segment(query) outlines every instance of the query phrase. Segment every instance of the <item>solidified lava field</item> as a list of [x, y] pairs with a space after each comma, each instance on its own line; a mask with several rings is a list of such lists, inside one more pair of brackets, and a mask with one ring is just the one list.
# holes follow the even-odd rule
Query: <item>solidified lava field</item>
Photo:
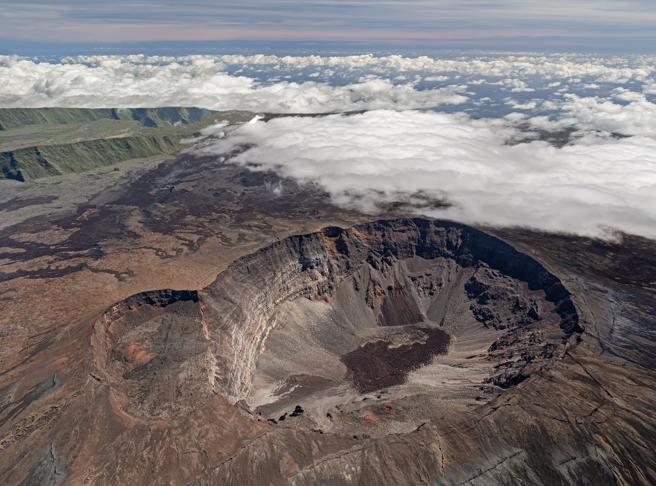
[[449, 335], [439, 329], [418, 328], [419, 331], [425, 335], [425, 342], [417, 342], [395, 346], [391, 341], [380, 341], [370, 342], [344, 355], [342, 359], [349, 372], [349, 378], [360, 393], [371, 392], [403, 383], [408, 373], [424, 365], [429, 364], [434, 356], [447, 352], [450, 339]]

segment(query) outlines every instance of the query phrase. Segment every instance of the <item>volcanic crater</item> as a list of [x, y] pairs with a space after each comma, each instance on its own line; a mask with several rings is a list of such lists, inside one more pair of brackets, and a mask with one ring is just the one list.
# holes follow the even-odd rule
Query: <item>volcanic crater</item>
[[337, 433], [378, 435], [411, 430], [443, 413], [463, 411], [488, 401], [525, 380], [552, 359], [562, 355], [582, 331], [576, 307], [565, 285], [539, 262], [486, 232], [455, 223], [417, 219], [383, 220], [346, 229], [332, 227], [313, 234], [290, 237], [236, 261], [203, 290], [165, 290], [141, 293], [114, 306], [95, 322], [93, 336], [95, 377], [110, 384], [115, 404], [130, 416], [165, 420], [187, 414], [212, 395], [221, 394], [255, 420]]

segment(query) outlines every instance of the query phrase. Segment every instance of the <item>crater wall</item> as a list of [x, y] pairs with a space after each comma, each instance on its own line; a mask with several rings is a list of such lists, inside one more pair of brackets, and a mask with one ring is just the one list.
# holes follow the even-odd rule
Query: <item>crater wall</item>
[[[569, 293], [560, 280], [537, 261], [499, 239], [473, 228], [449, 222], [414, 219], [377, 221], [347, 229], [329, 228], [314, 234], [290, 237], [235, 262], [208, 287], [199, 291], [156, 291], [137, 295], [116, 306], [96, 323], [95, 344], [99, 357], [96, 362], [102, 374], [117, 368], [113, 361], [122, 359], [112, 347], [122, 339], [119, 334], [132, 333], [132, 339], [122, 345], [141, 350], [141, 362], [115, 376], [115, 383], [126, 382], [148, 392], [148, 388], [131, 382], [147, 379], [152, 387], [154, 369], [188, 377], [201, 374], [202, 378], [179, 380], [180, 390], [193, 389], [196, 394], [218, 392], [236, 403], [253, 395], [253, 381], [259, 359], [267, 348], [267, 338], [289, 318], [290, 312], [279, 312], [291, 303], [305, 301], [332, 306], [342, 287], [348, 284], [348, 297], [340, 298], [339, 307], [359, 306], [358, 321], [369, 321], [368, 327], [406, 326], [428, 320], [434, 328], [440, 326], [439, 310], [450, 299], [445, 287], [462, 289], [471, 316], [495, 337], [489, 348], [490, 355], [506, 356], [508, 364], [497, 367], [492, 382], [502, 387], [510, 386], [526, 378], [527, 367], [534, 359], [549, 357], [555, 345], [554, 334], [545, 337], [535, 330], [543, 316], [555, 316], [559, 330], [557, 340], [564, 341], [581, 332], [578, 315]], [[137, 394], [142, 403], [155, 403], [167, 398], [160, 395], [157, 400]], [[174, 360], [162, 354], [172, 346], [179, 350]], [[513, 297], [520, 285], [528, 296], [522, 300]], [[354, 353], [352, 341], [342, 353]], [[151, 331], [140, 333], [134, 330], [145, 325]], [[438, 265], [441, 270], [423, 271], [431, 265]], [[534, 301], [533, 294], [542, 296], [540, 302]]]

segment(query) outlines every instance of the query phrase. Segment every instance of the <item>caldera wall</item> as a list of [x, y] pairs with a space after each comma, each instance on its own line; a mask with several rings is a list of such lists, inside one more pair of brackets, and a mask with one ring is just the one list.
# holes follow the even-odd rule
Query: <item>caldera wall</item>
[[[525, 283], [531, 291], [540, 291], [553, 306], [558, 316], [563, 339], [581, 331], [578, 315], [569, 293], [560, 281], [541, 264], [502, 241], [481, 231], [455, 223], [417, 219], [406, 219], [376, 222], [347, 229], [329, 228], [314, 234], [290, 237], [235, 262], [208, 287], [196, 293], [149, 292], [131, 298], [130, 303], [170, 309], [169, 320], [183, 319], [177, 315], [180, 299], [197, 308], [199, 317], [194, 321], [207, 356], [202, 371], [207, 375], [202, 381], [234, 402], [246, 398], [251, 392], [253, 375], [258, 358], [266, 345], [267, 337], [279, 323], [278, 309], [284, 304], [302, 298], [317, 301], [330, 301], [337, 287], [365, 265], [384, 274], [395, 262], [418, 258], [426, 260], [446, 259], [464, 268], [483, 267]], [[113, 317], [108, 315], [96, 325], [101, 334]], [[370, 309], [373, 314], [380, 312], [380, 308], [373, 304]], [[472, 298], [482, 299], [483, 290]], [[153, 346], [149, 339], [143, 346]]]

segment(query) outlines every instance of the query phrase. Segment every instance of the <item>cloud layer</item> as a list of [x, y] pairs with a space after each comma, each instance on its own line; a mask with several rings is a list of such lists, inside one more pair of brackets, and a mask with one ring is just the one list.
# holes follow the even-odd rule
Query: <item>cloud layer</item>
[[467, 222], [505, 226], [516, 225], [595, 236], [608, 236], [612, 228], [656, 239], [656, 140], [644, 137], [617, 139], [588, 135], [561, 149], [540, 141], [510, 146], [503, 142], [517, 135], [516, 129], [498, 120], [474, 120], [463, 115], [411, 112], [375, 111], [351, 116], [336, 115], [314, 118], [288, 117], [246, 124], [206, 150], [219, 154], [243, 145], [256, 145], [232, 160], [241, 164], [258, 164], [261, 170], [271, 170], [307, 182], [316, 182], [329, 191], [336, 203], [375, 212], [381, 204], [419, 195], [445, 199], [453, 205], [447, 209], [423, 209], [423, 213]]
[[[425, 206], [422, 212], [476, 223], [503, 225], [526, 225], [546, 230], [565, 231], [600, 236], [610, 227], [655, 238], [656, 230], [656, 58], [648, 56], [601, 57], [570, 54], [548, 55], [511, 54], [445, 58], [359, 55], [355, 56], [305, 56], [239, 55], [168, 57], [139, 55], [75, 57], [52, 61], [0, 56], [0, 107], [38, 107], [42, 106], [107, 107], [197, 106], [221, 110], [231, 109], [279, 113], [319, 113], [376, 110], [360, 115], [310, 118], [290, 117], [243, 125], [211, 149], [218, 154], [242, 144], [255, 145], [235, 160], [239, 163], [256, 163], [285, 175], [322, 184], [338, 203], [371, 211], [389, 202], [403, 201]], [[446, 199], [453, 205], [444, 211], [425, 205], [429, 198]]]
[[195, 106], [221, 110], [247, 110], [259, 112], [312, 113], [389, 108], [400, 109], [432, 108], [444, 104], [460, 104], [468, 99], [461, 94], [462, 88], [455, 85], [418, 91], [412, 84], [394, 84], [388, 79], [365, 79], [343, 85], [334, 85], [312, 81], [296, 82], [285, 81], [263, 84], [250, 77], [227, 74], [222, 60], [214, 58], [187, 58], [180, 62], [174, 60], [166, 62], [156, 59], [144, 62], [140, 56], [133, 58], [91, 58], [85, 62], [39, 63], [26, 59], [0, 58], [0, 107], [48, 107], [52, 106], [103, 107]]
[[[262, 112], [295, 113], [318, 113], [372, 109], [432, 109], [440, 107], [467, 112], [475, 116], [501, 116], [518, 110], [529, 116], [548, 116], [552, 122], [565, 118], [592, 126], [600, 112], [608, 126], [638, 123], [627, 128], [628, 134], [643, 133], [653, 127], [654, 100], [656, 81], [656, 59], [646, 56], [627, 58], [604, 58], [570, 55], [514, 55], [444, 58], [363, 55], [353, 56], [219, 56], [151, 57], [135, 56], [84, 56], [49, 62], [0, 55], [0, 107], [31, 107], [54, 106], [103, 107], [191, 105], [221, 110], [238, 109]], [[624, 106], [633, 105], [633, 113]]]

